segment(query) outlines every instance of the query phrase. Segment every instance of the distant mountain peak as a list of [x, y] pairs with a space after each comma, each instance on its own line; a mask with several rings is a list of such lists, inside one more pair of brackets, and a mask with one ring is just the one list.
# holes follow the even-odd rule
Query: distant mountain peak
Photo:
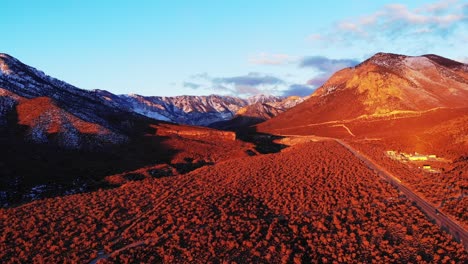
[[361, 67], [369, 65], [369, 64], [376, 65], [383, 67], [390, 68], [395, 67], [404, 60], [404, 59], [410, 57], [408, 56], [399, 54], [379, 52], [374, 55], [360, 64], [355, 67]]
[[[222, 95], [209, 95], [205, 96], [185, 95], [169, 97], [170, 96], [144, 96], [136, 94], [128, 94], [119, 96], [133, 111], [151, 118], [177, 123], [193, 125], [200, 125], [205, 126], [216, 122], [228, 120], [232, 118], [240, 108], [259, 102], [260, 103], [278, 102], [282, 98], [268, 95], [258, 95], [245, 99], [232, 96]], [[104, 96], [109, 97], [107, 94], [101, 93]]]
[[271, 95], [263, 94], [257, 94], [259, 95], [254, 95], [247, 98], [247, 100], [249, 103], [250, 104], [261, 103], [274, 102], [278, 102], [282, 100], [284, 98], [280, 97]]
[[281, 126], [293, 121], [299, 124], [308, 123], [315, 123], [362, 118], [381, 117], [390, 116], [396, 113], [416, 113], [433, 109], [465, 107], [468, 105], [468, 65], [461, 63], [436, 55], [431, 54], [419, 56], [409, 56], [387, 53], [378, 53], [355, 67], [346, 68], [337, 72], [313, 93], [311, 97], [299, 106], [267, 122], [269, 126]]
[[232, 119], [225, 121], [217, 122], [209, 125], [216, 128], [231, 130], [235, 130], [239, 131], [244, 129], [250, 126], [260, 123], [288, 110], [289, 109], [303, 102], [306, 99], [298, 96], [292, 96], [285, 98], [280, 98], [278, 101], [278, 97], [265, 97], [272, 99], [267, 102], [261, 102], [259, 101], [248, 105], [242, 108], [240, 108]]
[[369, 58], [369, 60], [385, 59], [392, 58], [398, 58], [409, 57], [406, 55], [399, 54], [395, 53], [379, 52], [378, 52]]
[[424, 65], [429, 67], [434, 66], [433, 63], [449, 68], [458, 68], [466, 66], [466, 64], [453, 60], [434, 54], [428, 54], [417, 56], [410, 56], [392, 53], [379, 52], [374, 55], [357, 66], [357, 67], [372, 64], [389, 68], [395, 67], [399, 67], [405, 65], [411, 64], [417, 66], [417, 64]]
[[4, 53], [0, 53], [0, 58], [2, 59], [6, 59], [11, 60], [9, 59], [14, 59], [11, 55]]

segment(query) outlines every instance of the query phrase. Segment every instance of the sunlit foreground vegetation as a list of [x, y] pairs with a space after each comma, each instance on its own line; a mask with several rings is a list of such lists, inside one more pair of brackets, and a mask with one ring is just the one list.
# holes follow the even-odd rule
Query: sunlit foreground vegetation
[[[468, 165], [466, 161], [466, 157], [460, 157], [449, 160], [430, 158], [428, 160], [403, 162], [392, 158], [388, 156], [383, 149], [385, 148], [380, 142], [372, 142], [360, 143], [354, 142], [353, 145], [374, 159], [374, 161], [383, 166], [395, 175], [420, 196], [430, 202], [437, 208], [456, 220], [467, 229], [468, 225]], [[437, 169], [437, 173], [434, 173], [433, 167]], [[432, 167], [424, 164], [433, 164]], [[426, 165], [431, 169], [425, 169]]]
[[329, 263], [336, 261], [346, 263], [370, 262], [385, 263], [465, 263], [468, 259], [467, 251], [448, 234], [444, 232], [389, 184], [380, 178], [350, 152], [334, 141], [295, 145], [278, 153], [245, 158], [239, 158], [204, 167], [185, 175], [127, 183], [119, 188], [38, 201], [17, 208], [0, 210], [0, 262], [37, 262], [50, 263], [73, 262], [85, 263], [96, 259], [98, 263], [115, 262], [129, 263], [138, 262], [165, 262], [169, 263], [192, 262], [200, 263], [225, 261], [243, 263], [278, 262]]

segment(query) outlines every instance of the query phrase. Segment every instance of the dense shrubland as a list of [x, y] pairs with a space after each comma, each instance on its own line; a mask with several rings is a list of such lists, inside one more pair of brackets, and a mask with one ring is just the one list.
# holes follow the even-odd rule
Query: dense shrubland
[[86, 262], [96, 258], [102, 252], [109, 255], [98, 262], [166, 262], [170, 263], [191, 262], [236, 262], [247, 263], [266, 262], [270, 263], [289, 262], [356, 263], [360, 262], [399, 263], [462, 263], [467, 261], [467, 254], [463, 247], [440, 229], [389, 184], [378, 177], [347, 150], [334, 142], [320, 142], [294, 146], [279, 153], [235, 159], [204, 167], [185, 175], [159, 178], [150, 178], [137, 182], [129, 182], [119, 188], [34, 202], [18, 208], [0, 210], [0, 262], [36, 262], [53, 263], [69, 261]]
[[385, 155], [386, 148], [381, 143], [375, 142], [370, 142], [360, 143], [354, 142], [353, 145], [365, 153], [376, 162], [384, 167], [403, 181], [403, 183], [420, 195], [449, 215], [457, 220], [466, 227], [468, 227], [468, 160], [461, 158], [452, 161], [442, 162], [435, 162], [435, 168], [440, 172], [436, 173], [429, 172], [420, 168], [424, 164], [429, 162], [409, 162], [405, 163], [392, 159]]

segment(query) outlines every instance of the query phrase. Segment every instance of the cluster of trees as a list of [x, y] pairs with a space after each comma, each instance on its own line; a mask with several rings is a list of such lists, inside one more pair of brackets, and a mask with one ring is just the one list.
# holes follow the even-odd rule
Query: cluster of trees
[[404, 163], [390, 158], [385, 155], [385, 146], [380, 143], [373, 142], [360, 143], [354, 142], [354, 146], [365, 153], [404, 182], [404, 184], [436, 206], [449, 215], [453, 217], [466, 227], [468, 227], [468, 168], [468, 160], [463, 159], [459, 159], [452, 162], [432, 162], [435, 168], [440, 171], [436, 173], [427, 171], [420, 168], [426, 162]]
[[174, 177], [152, 178], [126, 184], [115, 189], [39, 201], [13, 209], [0, 209], [0, 262], [88, 262], [98, 257], [101, 251], [108, 255], [98, 263], [168, 262], [172, 263], [189, 262], [271, 262], [318, 263], [345, 262], [349, 263], [374, 261], [384, 263], [397, 262], [416, 263], [444, 262], [463, 263], [468, 257], [463, 247], [429, 220], [386, 182], [380, 179], [359, 160], [335, 142], [319, 142], [295, 146], [279, 153], [234, 159]]

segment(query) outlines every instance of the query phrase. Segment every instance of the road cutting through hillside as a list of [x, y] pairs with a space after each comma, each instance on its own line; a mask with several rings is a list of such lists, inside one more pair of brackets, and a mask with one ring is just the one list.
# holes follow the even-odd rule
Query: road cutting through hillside
[[449, 233], [464, 246], [468, 252], [468, 232], [463, 227], [441, 212], [432, 205], [403, 184], [399, 179], [376, 163], [341, 140], [335, 138], [335, 141], [350, 151], [354, 155], [366, 164], [370, 168], [376, 171], [399, 190], [409, 199], [415, 203], [418, 208], [425, 213], [428, 217], [432, 219], [444, 230]]
[[[291, 145], [303, 143], [307, 141], [333, 140], [345, 148], [364, 163], [368, 167], [377, 173], [400, 191], [431, 219], [435, 221], [442, 229], [449, 233], [464, 246], [465, 250], [468, 250], [468, 232], [463, 227], [441, 212], [431, 204], [421, 197], [419, 196], [403, 184], [400, 179], [373, 161], [368, 157], [355, 149], [340, 139], [324, 137], [295, 135], [281, 135], [287, 137], [298, 138], [301, 140], [288, 140], [292, 143]], [[283, 143], [284, 139], [282, 139]]]

